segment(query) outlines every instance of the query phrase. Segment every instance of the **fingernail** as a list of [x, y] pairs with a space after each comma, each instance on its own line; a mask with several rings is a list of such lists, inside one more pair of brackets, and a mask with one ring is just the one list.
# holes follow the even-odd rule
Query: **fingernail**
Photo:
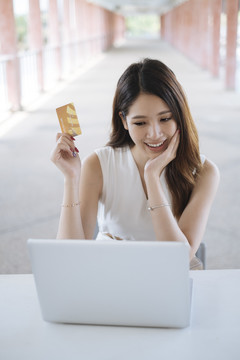
[[71, 136], [71, 138], [74, 142], [75, 140], [75, 138]]
[[79, 153], [79, 150], [75, 147], [76, 152]]
[[72, 153], [74, 158], [75, 157], [77, 156], [76, 152], [73, 151]]

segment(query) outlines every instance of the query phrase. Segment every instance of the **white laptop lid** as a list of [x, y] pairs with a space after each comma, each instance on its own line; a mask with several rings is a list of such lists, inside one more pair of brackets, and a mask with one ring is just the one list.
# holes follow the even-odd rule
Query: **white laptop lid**
[[29, 239], [28, 243], [33, 271], [43, 318], [47, 321], [56, 322], [87, 324], [162, 327], [185, 327], [189, 325], [190, 317], [189, 257], [188, 247], [184, 243], [170, 242], [144, 241], [108, 241], [82, 240], [43, 240]]

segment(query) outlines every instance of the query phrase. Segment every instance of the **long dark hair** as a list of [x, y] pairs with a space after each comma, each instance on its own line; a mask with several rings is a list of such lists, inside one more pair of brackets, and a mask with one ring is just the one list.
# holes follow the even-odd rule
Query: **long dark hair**
[[114, 148], [121, 147], [128, 145], [132, 147], [134, 144], [127, 130], [124, 127], [119, 112], [123, 112], [127, 115], [130, 107], [141, 93], [153, 94], [161, 98], [168, 106], [175, 120], [180, 131], [180, 141], [176, 157], [173, 161], [169, 163], [166, 169], [166, 179], [172, 198], [173, 212], [176, 217], [179, 218], [187, 204], [196, 181], [197, 176], [200, 172], [202, 168], [199, 149], [198, 133], [190, 112], [186, 97], [183, 90], [174, 73], [163, 63], [157, 60], [149, 59], [145, 59], [142, 61], [131, 65], [127, 68], [118, 81], [113, 103], [112, 128], [108, 145]]

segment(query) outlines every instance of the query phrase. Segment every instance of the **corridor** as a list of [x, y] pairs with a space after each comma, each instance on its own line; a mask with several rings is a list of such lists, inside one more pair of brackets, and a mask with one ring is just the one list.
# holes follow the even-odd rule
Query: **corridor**
[[26, 273], [31, 272], [26, 243], [28, 238], [55, 238], [62, 199], [63, 177], [50, 161], [50, 154], [55, 142], [55, 135], [60, 130], [55, 110], [56, 108], [69, 102], [74, 102], [82, 130], [82, 135], [75, 140], [82, 159], [96, 148], [102, 146], [106, 143], [110, 129], [112, 100], [118, 78], [129, 64], [145, 57], [156, 58], [166, 63], [175, 73], [186, 91], [192, 113], [198, 127], [200, 138], [201, 152], [217, 164], [221, 174], [220, 186], [212, 209], [204, 239], [207, 251], [207, 269], [240, 268], [240, 224], [239, 220], [240, 208], [240, 164], [239, 144], [240, 126], [239, 120], [240, 108], [239, 93], [225, 90], [222, 82], [218, 79], [214, 79], [210, 73], [200, 68], [160, 39], [130, 39], [100, 55], [66, 81], [59, 82], [54, 90], [44, 95], [21, 113], [17, 113], [10, 118], [7, 125], [3, 123], [0, 128], [1, 142], [0, 164], [1, 170], [0, 180], [1, 196], [1, 209], [0, 232], [0, 273]]

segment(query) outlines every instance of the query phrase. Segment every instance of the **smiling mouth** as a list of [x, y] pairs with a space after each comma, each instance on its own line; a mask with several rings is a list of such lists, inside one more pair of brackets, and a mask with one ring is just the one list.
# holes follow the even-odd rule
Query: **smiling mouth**
[[146, 144], [149, 148], [156, 149], [162, 147], [163, 144], [165, 143], [166, 139], [165, 140], [156, 144], [146, 143], [145, 141], [145, 146]]

